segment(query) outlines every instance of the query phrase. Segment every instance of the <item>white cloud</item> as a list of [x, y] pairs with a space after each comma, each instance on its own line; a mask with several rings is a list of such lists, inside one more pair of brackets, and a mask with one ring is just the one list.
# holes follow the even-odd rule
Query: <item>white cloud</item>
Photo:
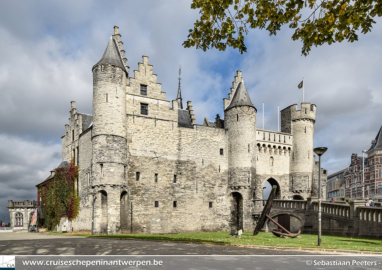
[[69, 115], [70, 101], [75, 100], [78, 111], [88, 113], [92, 112], [92, 66], [100, 59], [115, 25], [119, 25], [131, 72], [136, 69], [142, 55], [148, 55], [168, 100], [176, 98], [178, 69], [182, 65], [182, 94], [185, 101], [192, 100], [197, 123], [202, 123], [205, 116], [212, 120], [218, 112], [223, 118], [222, 99], [226, 98], [237, 70], [241, 69], [252, 101], [258, 110], [257, 126], [262, 127], [262, 102], [265, 102], [266, 113], [265, 117], [267, 129], [277, 130], [277, 104], [281, 109], [292, 104], [301, 102], [301, 91], [296, 88], [304, 75], [306, 81], [306, 100], [317, 105], [315, 146], [326, 146], [330, 149], [323, 157], [323, 164], [332, 173], [348, 165], [351, 153], [359, 153], [370, 145], [381, 124], [379, 116], [382, 112], [382, 100], [380, 66], [382, 55], [380, 51], [382, 24], [380, 18], [372, 33], [360, 37], [360, 42], [336, 44], [312, 49], [308, 57], [301, 56], [302, 43], [291, 41], [292, 31], [285, 27], [276, 37], [270, 37], [265, 31], [253, 30], [247, 37], [248, 53], [242, 55], [230, 49], [224, 52], [213, 50], [206, 52], [192, 48], [185, 49], [181, 46], [198, 15], [198, 10], [191, 10], [188, 1], [115, 1], [111, 3], [99, 1], [43, 1], [33, 2], [20, 0], [16, 2], [4, 2], [0, 11], [0, 88], [2, 99], [0, 110], [0, 144], [9, 148], [0, 148], [1, 182], [7, 185], [0, 195], [2, 206], [9, 199], [34, 199], [36, 192], [34, 185], [45, 178], [49, 172], [60, 160], [60, 139]]

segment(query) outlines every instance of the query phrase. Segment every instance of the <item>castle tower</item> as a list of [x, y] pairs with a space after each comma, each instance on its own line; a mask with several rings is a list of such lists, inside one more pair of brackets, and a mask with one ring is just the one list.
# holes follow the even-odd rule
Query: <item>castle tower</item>
[[229, 172], [228, 181], [229, 188], [231, 189], [232, 203], [236, 207], [239, 214], [238, 228], [246, 230], [250, 229], [253, 224], [250, 224], [251, 218], [251, 186], [256, 174], [255, 170], [256, 144], [256, 109], [251, 101], [241, 76], [241, 72], [239, 70], [233, 84], [236, 89], [230, 95], [230, 102], [225, 101], [227, 105], [224, 111], [225, 127], [227, 131], [228, 151], [228, 168]]
[[[97, 192], [95, 206], [95, 232], [112, 234], [118, 232], [120, 228], [120, 205], [121, 189], [122, 185], [126, 185], [125, 172], [127, 164], [126, 115], [126, 80], [128, 73], [118, 46], [122, 44], [115, 39], [111, 37], [105, 51], [100, 61], [93, 66], [93, 119], [92, 142], [92, 183], [93, 189]], [[114, 36], [121, 37], [118, 33], [114, 32]]]
[[[314, 126], [316, 114], [316, 105], [306, 102], [301, 102], [301, 110], [297, 110], [297, 104], [292, 105], [281, 111], [281, 131], [292, 134], [293, 138], [291, 158], [290, 175], [290, 192], [296, 193], [297, 192], [305, 199], [310, 196], [314, 196], [317, 191], [314, 186], [313, 175], [314, 157], [313, 148]], [[314, 194], [310, 192], [314, 190]]]

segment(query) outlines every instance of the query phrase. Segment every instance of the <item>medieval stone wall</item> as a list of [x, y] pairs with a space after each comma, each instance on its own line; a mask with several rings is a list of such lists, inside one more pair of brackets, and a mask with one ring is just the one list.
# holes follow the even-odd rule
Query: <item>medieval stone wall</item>
[[[142, 232], [172, 232], [205, 230], [209, 231], [227, 229], [230, 212], [230, 206], [228, 202], [227, 179], [227, 159], [225, 130], [201, 126], [196, 126], [192, 129], [188, 128], [179, 128], [169, 121], [157, 120], [154, 124], [152, 118], [128, 116], [128, 124], [132, 139], [129, 148], [130, 155], [128, 163], [128, 172], [127, 176], [131, 199], [133, 203], [133, 228]], [[223, 149], [223, 155], [221, 155], [220, 149]], [[159, 203], [155, 208], [155, 201]]]

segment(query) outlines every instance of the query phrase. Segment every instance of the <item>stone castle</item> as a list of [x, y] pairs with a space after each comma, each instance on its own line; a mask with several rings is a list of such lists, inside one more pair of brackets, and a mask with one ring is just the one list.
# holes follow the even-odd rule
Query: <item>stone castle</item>
[[[317, 197], [319, 168], [313, 153], [313, 141], [316, 106], [304, 101], [299, 111], [296, 104], [281, 110], [281, 132], [256, 128], [257, 111], [248, 94], [240, 70], [235, 76], [228, 98], [223, 100], [224, 120], [217, 115], [215, 121], [204, 120], [203, 125], [195, 124], [194, 112], [190, 100], [184, 110], [180, 89], [176, 100], [168, 101], [145, 55], [134, 72], [130, 73], [118, 28], [114, 26], [114, 32], [100, 61], [93, 66], [93, 115], [76, 112], [75, 102], [71, 102], [69, 123], [65, 125], [65, 134], [62, 138], [62, 161], [73, 160], [79, 167], [79, 176], [76, 189], [81, 199], [79, 216], [72, 224], [74, 231], [91, 230], [94, 213], [94, 232], [111, 234], [123, 232], [166, 233], [201, 231], [220, 231], [235, 228], [250, 231], [254, 226], [253, 215], [256, 209], [256, 199], [263, 199], [263, 186], [266, 181], [277, 186], [277, 198], [290, 196], [297, 200]], [[326, 171], [320, 170], [322, 174], [322, 194], [325, 194]]]

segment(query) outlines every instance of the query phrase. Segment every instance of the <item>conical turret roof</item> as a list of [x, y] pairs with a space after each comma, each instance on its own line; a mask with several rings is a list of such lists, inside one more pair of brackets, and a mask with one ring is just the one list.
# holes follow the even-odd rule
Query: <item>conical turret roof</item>
[[368, 150], [382, 149], [382, 125], [375, 139], [372, 143], [372, 145], [370, 149]]
[[93, 68], [98, 65], [104, 64], [108, 64], [116, 66], [122, 68], [126, 73], [126, 70], [117, 45], [116, 41], [112, 38], [110, 38], [110, 39], [103, 55], [101, 59], [98, 63], [93, 66]]
[[240, 82], [237, 87], [233, 97], [230, 103], [225, 110], [231, 109], [231, 108], [235, 107], [244, 106], [248, 106], [252, 107], [256, 109], [252, 102], [251, 101], [245, 86], [244, 83], [245, 82]]

